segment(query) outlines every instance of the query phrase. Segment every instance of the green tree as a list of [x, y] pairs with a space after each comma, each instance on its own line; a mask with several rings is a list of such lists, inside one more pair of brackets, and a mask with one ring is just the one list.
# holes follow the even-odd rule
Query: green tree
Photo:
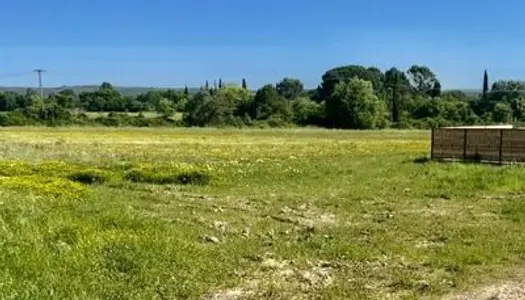
[[57, 105], [58, 105], [64, 108], [69, 109], [73, 108], [79, 104], [77, 104], [78, 100], [77, 97], [75, 93], [72, 89], [64, 89], [66, 90], [61, 90], [55, 97]]
[[247, 83], [245, 78], [243, 78], [242, 81], [242, 88], [247, 90], [248, 88]]
[[124, 111], [126, 103], [124, 98], [111, 84], [107, 82], [103, 82], [100, 86], [98, 90], [94, 92], [84, 92], [79, 95], [80, 100], [83, 106], [89, 111]]
[[252, 103], [251, 114], [250, 114], [253, 119], [257, 119], [261, 120], [268, 119], [272, 116], [278, 116], [284, 119], [288, 119], [290, 116], [290, 112], [288, 107], [284, 99], [280, 97], [277, 91], [273, 85], [269, 84], [264, 86], [257, 91], [255, 95]]
[[7, 91], [9, 92], [0, 93], [0, 111], [11, 111], [20, 108], [20, 104], [25, 104], [25, 98], [23, 95], [17, 94], [18, 93]]
[[391, 113], [391, 121], [394, 123], [398, 123], [400, 119], [401, 112], [405, 109], [405, 103], [407, 98], [410, 91], [410, 84], [408, 79], [404, 73], [393, 66], [392, 68], [385, 72], [384, 87], [387, 98], [389, 101]]
[[375, 93], [381, 93], [383, 89], [384, 75], [380, 70], [374, 67], [366, 67], [355, 65], [351, 65], [347, 66], [337, 67], [324, 72], [326, 73], [322, 76], [322, 82], [318, 89], [319, 93], [319, 101], [329, 98], [338, 83], [348, 81], [355, 77], [371, 82]]
[[114, 89], [111, 83], [107, 82], [104, 82], [100, 85], [99, 90], [114, 90]]
[[304, 89], [303, 83], [298, 79], [290, 78], [286, 77], [280, 81], [276, 86], [276, 89], [279, 95], [283, 97], [288, 100], [292, 100], [299, 96], [303, 91]]
[[145, 93], [138, 95], [136, 99], [139, 102], [143, 104], [143, 108], [144, 106], [148, 111], [157, 110], [159, 102], [165, 98], [168, 98], [165, 96], [171, 97], [175, 97], [175, 95], [170, 92], [166, 93], [165, 91], [164, 93], [156, 90], [150, 90]]
[[190, 126], [212, 126], [237, 125], [240, 121], [240, 117], [236, 116], [237, 107], [246, 100], [249, 95], [248, 91], [232, 87], [228, 87], [219, 90], [214, 97], [204, 91], [200, 92], [193, 96], [186, 107], [186, 111], [183, 117], [184, 122]]
[[449, 90], [441, 93], [440, 97], [442, 100], [463, 102], [467, 103], [471, 101], [471, 98], [464, 92], [460, 90]]
[[292, 103], [293, 121], [294, 123], [300, 125], [320, 125], [324, 118], [324, 103], [319, 103], [312, 100], [306, 97], [299, 97]]
[[39, 95], [36, 94], [28, 96], [30, 97], [30, 103], [25, 109], [25, 113], [32, 118], [37, 119], [41, 116], [42, 112], [44, 112], [45, 106], [44, 99], [41, 99]]
[[523, 108], [525, 99], [525, 82], [521, 81], [514, 80], [510, 80], [506, 81], [501, 80], [493, 83], [492, 88], [490, 92], [483, 101], [484, 112], [489, 112], [494, 110], [497, 103], [505, 103], [512, 109], [511, 118], [515, 120], [521, 120], [525, 117], [525, 113]]
[[187, 98], [189, 95], [189, 91], [187, 85], [186, 84], [184, 90], [184, 94]]
[[169, 117], [173, 115], [175, 111], [174, 104], [173, 102], [165, 98], [162, 98], [156, 105], [156, 109], [157, 113], [158, 113], [165, 117]]
[[386, 126], [386, 107], [384, 101], [381, 101], [375, 93], [371, 82], [355, 77], [350, 80], [351, 81], [338, 83], [335, 88], [332, 94], [326, 102], [326, 116], [331, 125], [338, 128], [368, 129], [381, 128]]
[[[427, 66], [417, 65], [413, 65], [407, 72], [409, 80], [410, 80], [411, 84], [415, 91], [421, 94], [426, 94], [432, 96], [434, 92], [434, 87], [438, 81], [435, 74]], [[440, 91], [440, 84], [439, 89]]]
[[441, 86], [440, 82], [436, 80], [433, 85], [432, 90], [430, 92], [430, 96], [434, 98], [436, 97], [440, 97], [441, 95]]
[[505, 123], [509, 122], [511, 117], [512, 111], [511, 106], [506, 103], [500, 103], [502, 102], [495, 104], [492, 115], [493, 121], [497, 123]]
[[213, 99], [207, 90], [203, 90], [198, 92], [188, 99], [187, 103], [184, 110], [183, 116], [183, 120], [187, 126], [206, 126], [208, 119], [206, 113], [204, 109], [206, 103], [213, 100]]

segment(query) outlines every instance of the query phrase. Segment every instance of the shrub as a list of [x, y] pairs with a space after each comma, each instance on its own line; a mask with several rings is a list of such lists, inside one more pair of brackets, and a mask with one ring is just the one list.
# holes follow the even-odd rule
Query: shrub
[[156, 167], [144, 168], [134, 168], [126, 172], [124, 178], [130, 181], [140, 183], [163, 184], [182, 184], [205, 185], [210, 183], [211, 179], [211, 175], [208, 170], [200, 169], [193, 167], [183, 166], [176, 166], [169, 168], [160, 168]]
[[210, 182], [210, 178], [209, 174], [205, 174], [204, 172], [196, 171], [189, 171], [185, 172], [181, 172], [177, 177], [180, 183], [183, 184], [187, 184], [204, 185], [208, 184]]
[[53, 178], [37, 176], [19, 176], [17, 177], [0, 177], [0, 185], [10, 189], [20, 190], [24, 192], [28, 190], [40, 195], [55, 197], [59, 198], [78, 199], [86, 195], [89, 191], [82, 184], [59, 178]]
[[84, 170], [86, 166], [74, 164], [68, 162], [60, 161], [44, 161], [39, 164], [34, 166], [34, 173], [42, 176], [51, 177], [58, 177], [67, 178], [71, 173]]
[[5, 176], [10, 177], [12, 176], [31, 175], [35, 172], [34, 171], [31, 165], [27, 163], [14, 161], [0, 161], [0, 176]]
[[88, 170], [78, 171], [71, 174], [67, 177], [69, 180], [77, 182], [84, 184], [102, 184], [108, 181], [111, 177], [109, 173], [100, 170], [92, 169], [93, 170]]

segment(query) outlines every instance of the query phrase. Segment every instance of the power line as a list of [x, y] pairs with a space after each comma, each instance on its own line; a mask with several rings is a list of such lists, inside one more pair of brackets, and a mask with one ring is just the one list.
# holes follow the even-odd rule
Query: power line
[[31, 72], [21, 72], [17, 73], [10, 73], [0, 74], [0, 78], [4, 79], [5, 78], [21, 77], [24, 76], [31, 74]]

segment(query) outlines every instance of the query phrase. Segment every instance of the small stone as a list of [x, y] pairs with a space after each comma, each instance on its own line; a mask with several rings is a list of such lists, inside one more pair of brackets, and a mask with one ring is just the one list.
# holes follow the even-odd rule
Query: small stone
[[225, 210], [221, 207], [216, 207], [212, 210], [216, 213], [222, 212]]
[[211, 236], [203, 236], [201, 239], [205, 242], [217, 244], [221, 242], [220, 241], [217, 237]]

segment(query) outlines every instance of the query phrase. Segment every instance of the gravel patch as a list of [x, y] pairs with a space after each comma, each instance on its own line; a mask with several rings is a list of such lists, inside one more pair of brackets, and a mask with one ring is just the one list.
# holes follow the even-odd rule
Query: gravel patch
[[484, 287], [478, 290], [476, 290], [457, 295], [449, 296], [442, 299], [447, 300], [518, 300], [525, 299], [525, 279], [524, 281], [510, 282]]

